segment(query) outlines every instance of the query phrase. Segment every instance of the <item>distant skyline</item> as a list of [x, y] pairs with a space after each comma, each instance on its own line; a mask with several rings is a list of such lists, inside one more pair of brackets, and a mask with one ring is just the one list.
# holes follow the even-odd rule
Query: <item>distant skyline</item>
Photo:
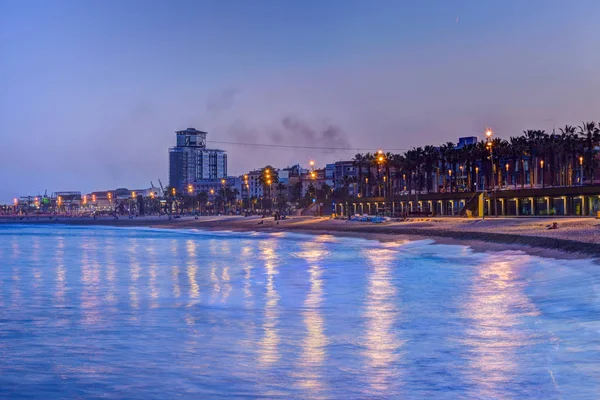
[[[457, 141], [459, 136], [482, 136], [485, 127], [492, 127], [498, 136], [506, 138], [528, 129], [546, 129], [600, 119], [599, 2], [594, 0], [435, 1], [274, 1], [140, 1], [30, 1], [0, 0], [0, 203], [10, 202], [14, 196], [60, 190], [99, 190], [118, 187], [140, 188], [168, 179], [168, 148], [176, 143], [174, 131], [192, 127], [210, 132], [207, 140], [353, 148], [402, 148]], [[227, 150], [229, 174], [239, 174], [268, 164], [284, 166], [313, 159], [319, 164], [352, 157], [354, 153], [301, 150], [274, 150], [209, 144]]]

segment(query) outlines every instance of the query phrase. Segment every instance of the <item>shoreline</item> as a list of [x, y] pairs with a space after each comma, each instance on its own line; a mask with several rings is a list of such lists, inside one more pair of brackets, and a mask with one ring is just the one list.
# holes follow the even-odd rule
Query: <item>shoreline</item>
[[[229, 216], [203, 216], [196, 220], [192, 216], [169, 220], [164, 217], [154, 217], [122, 218], [118, 220], [111, 218], [60, 218], [56, 220], [30, 218], [22, 220], [14, 218], [0, 218], [0, 225], [48, 225], [142, 227], [174, 229], [200, 229], [218, 231], [255, 232], [294, 232], [319, 235], [326, 234], [383, 241], [412, 240], [430, 239], [439, 244], [453, 244], [471, 247], [475, 251], [498, 251], [515, 250], [538, 256], [564, 259], [587, 258], [600, 258], [600, 229], [597, 221], [592, 219], [561, 222], [567, 226], [564, 230], [546, 231], [544, 226], [553, 222], [547, 219], [516, 220], [498, 219], [479, 220], [455, 218], [418, 218], [403, 222], [395, 222], [380, 224], [334, 220], [324, 217], [292, 217], [277, 224], [272, 218]], [[576, 235], [574, 231], [585, 231], [586, 235]], [[534, 230], [533, 234], [522, 234], [529, 229]], [[569, 223], [574, 224], [573, 228], [569, 229]]]

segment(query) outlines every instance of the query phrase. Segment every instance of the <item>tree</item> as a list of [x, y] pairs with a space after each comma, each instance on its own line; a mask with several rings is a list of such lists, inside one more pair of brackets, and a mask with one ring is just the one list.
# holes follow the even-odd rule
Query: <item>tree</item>
[[577, 128], [579, 128], [579, 132], [585, 144], [586, 163], [587, 177], [590, 183], [593, 183], [595, 179], [594, 174], [594, 170], [596, 166], [596, 151], [595, 149], [600, 141], [600, 130], [595, 122], [591, 121], [592, 122], [582, 122], [582, 125]]
[[352, 160], [354, 165], [357, 169], [358, 185], [358, 192], [362, 195], [364, 195], [363, 185], [364, 181], [363, 176], [363, 169], [365, 165], [366, 164], [367, 164], [366, 156], [360, 153], [357, 153]]
[[435, 146], [428, 145], [423, 148], [424, 165], [424, 169], [426, 180], [426, 191], [428, 192], [434, 189], [433, 173], [436, 165], [437, 166], [440, 159], [440, 155], [438, 150]]
[[259, 177], [259, 181], [263, 187], [263, 195], [267, 200], [268, 208], [272, 208], [271, 189], [273, 184], [279, 184], [278, 171], [270, 165], [268, 165], [261, 169]]
[[198, 202], [201, 214], [202, 213], [205, 211], [207, 202], [208, 202], [208, 197], [209, 199], [207, 192], [203, 191], [198, 193], [196, 197], [196, 201], [198, 201]]

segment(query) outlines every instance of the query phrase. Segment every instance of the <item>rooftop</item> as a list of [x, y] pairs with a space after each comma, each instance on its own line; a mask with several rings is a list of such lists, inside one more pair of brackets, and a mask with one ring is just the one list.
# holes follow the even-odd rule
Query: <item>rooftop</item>
[[194, 134], [199, 135], [197, 134], [202, 134], [206, 135], [207, 133], [208, 132], [201, 131], [194, 128], [186, 128], [188, 129], [177, 131], [176, 130], [176, 134], [181, 135], [190, 134]]

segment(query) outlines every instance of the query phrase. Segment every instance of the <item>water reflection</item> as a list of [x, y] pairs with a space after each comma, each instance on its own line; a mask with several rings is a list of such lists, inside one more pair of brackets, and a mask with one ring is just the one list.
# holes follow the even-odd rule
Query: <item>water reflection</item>
[[99, 303], [98, 294], [100, 283], [96, 249], [96, 243], [91, 239], [81, 247], [81, 262], [80, 260], [82, 290], [81, 293], [81, 306], [83, 319], [82, 323], [86, 325], [92, 325], [98, 323], [100, 315], [99, 310]]
[[246, 307], [248, 309], [252, 309], [254, 306], [252, 286], [252, 274], [253, 266], [252, 259], [253, 255], [252, 248], [247, 245], [242, 247], [241, 254], [241, 258], [243, 263], [244, 275], [244, 284], [243, 288]]
[[[474, 253], [457, 248], [419, 243], [402, 246], [338, 238], [259, 234], [247, 237], [146, 230], [52, 226], [21, 228], [17, 233], [0, 230], [0, 277], [4, 307], [0, 308], [0, 386], [27, 398], [64, 397], [97, 397], [97, 393], [117, 393], [124, 398], [186, 397], [195, 398], [500, 398], [596, 398], [599, 353], [597, 285], [600, 273], [594, 264], [586, 260], [541, 260], [522, 255]], [[203, 304], [180, 308], [191, 298]], [[217, 305], [207, 305], [214, 294]], [[33, 238], [33, 232], [39, 237], [39, 249]]]
[[105, 290], [105, 301], [110, 305], [114, 306], [117, 302], [116, 293], [116, 277], [117, 271], [115, 263], [115, 244], [114, 239], [110, 238], [106, 240], [106, 245], [104, 250], [106, 263], [105, 270], [106, 270], [105, 274], [106, 278], [107, 286]]
[[303, 319], [306, 330], [306, 335], [302, 342], [299, 371], [300, 385], [304, 390], [309, 390], [310, 397], [321, 396], [324, 390], [323, 373], [322, 369], [326, 356], [325, 350], [328, 341], [324, 331], [324, 319], [321, 312], [323, 301], [323, 288], [321, 260], [328, 254], [322, 242], [326, 241], [319, 237], [316, 241], [302, 243], [302, 251], [298, 255], [309, 264], [309, 279], [310, 287], [304, 303]]
[[146, 247], [146, 251], [149, 257], [148, 278], [148, 283], [150, 294], [150, 308], [157, 308], [158, 306], [159, 291], [157, 285], [157, 256], [155, 246], [155, 241], [151, 240], [149, 245]]
[[65, 250], [65, 246], [64, 239], [61, 235], [56, 239], [57, 241], [54, 258], [56, 265], [56, 276], [55, 280], [56, 284], [55, 295], [55, 304], [59, 307], [65, 306], [65, 295], [67, 288], [67, 277], [66, 270], [64, 262]]
[[[178, 299], [181, 295], [181, 292], [179, 280], [180, 278], [180, 273], [179, 266], [175, 264], [171, 266], [171, 274], [173, 289], [173, 297]], [[178, 241], [173, 239], [171, 242], [171, 253], [170, 258], [177, 258], [178, 249], [178, 245], [177, 247]]]
[[199, 286], [196, 280], [196, 275], [198, 268], [196, 262], [196, 244], [194, 240], [187, 240], [186, 242], [187, 256], [188, 260], [187, 265], [187, 272], [189, 287], [189, 295], [190, 299], [197, 299], [200, 294]]
[[21, 248], [20, 243], [17, 239], [17, 237], [14, 237], [11, 244], [12, 249], [12, 253], [11, 258], [13, 260], [12, 265], [12, 292], [11, 297], [12, 301], [11, 306], [14, 308], [19, 308], [21, 305], [21, 285], [20, 266], [19, 259], [21, 256]]
[[279, 316], [278, 302], [280, 298], [275, 285], [275, 276], [277, 273], [277, 257], [275, 251], [276, 244], [275, 240], [268, 240], [266, 241], [261, 241], [259, 245], [259, 250], [264, 264], [266, 279], [267, 279], [266, 286], [264, 316], [264, 320], [262, 325], [263, 333], [264, 334], [259, 347], [259, 361], [261, 365], [266, 366], [277, 362], [281, 356], [278, 348], [280, 340], [278, 332]]
[[464, 314], [469, 319], [463, 343], [469, 349], [469, 370], [468, 379], [472, 381], [475, 392], [473, 395], [480, 398], [493, 398], [504, 397], [507, 384], [513, 380], [518, 373], [519, 366], [517, 357], [521, 347], [527, 345], [531, 339], [526, 332], [516, 328], [523, 317], [535, 316], [539, 314], [524, 292], [524, 282], [516, 278], [515, 268], [523, 262], [522, 255], [520, 262], [509, 256], [500, 257], [496, 256], [477, 266], [477, 275], [469, 292], [469, 297], [464, 303], [465, 307]]
[[368, 265], [366, 303], [364, 314], [366, 333], [365, 331], [364, 355], [366, 363], [369, 369], [365, 376], [371, 388], [370, 395], [376, 394], [393, 393], [400, 384], [399, 379], [399, 370], [397, 365], [400, 361], [400, 350], [402, 343], [397, 337], [395, 325], [397, 321], [399, 312], [396, 288], [393, 284], [394, 279], [392, 271], [393, 265], [396, 255], [396, 251], [385, 248], [368, 248], [362, 251]]
[[[130, 273], [130, 284], [129, 288], [130, 302], [130, 307], [134, 310], [139, 308], [139, 302], [138, 281], [140, 277], [140, 272], [141, 270], [139, 262], [138, 249], [138, 243], [136, 238], [130, 239], [129, 251], [130, 255], [129, 259]], [[132, 316], [133, 319], [138, 319], [134, 313]]]
[[179, 281], [179, 268], [176, 264], [171, 267], [171, 275], [173, 283], [173, 296], [178, 299], [181, 295], [181, 291]]

